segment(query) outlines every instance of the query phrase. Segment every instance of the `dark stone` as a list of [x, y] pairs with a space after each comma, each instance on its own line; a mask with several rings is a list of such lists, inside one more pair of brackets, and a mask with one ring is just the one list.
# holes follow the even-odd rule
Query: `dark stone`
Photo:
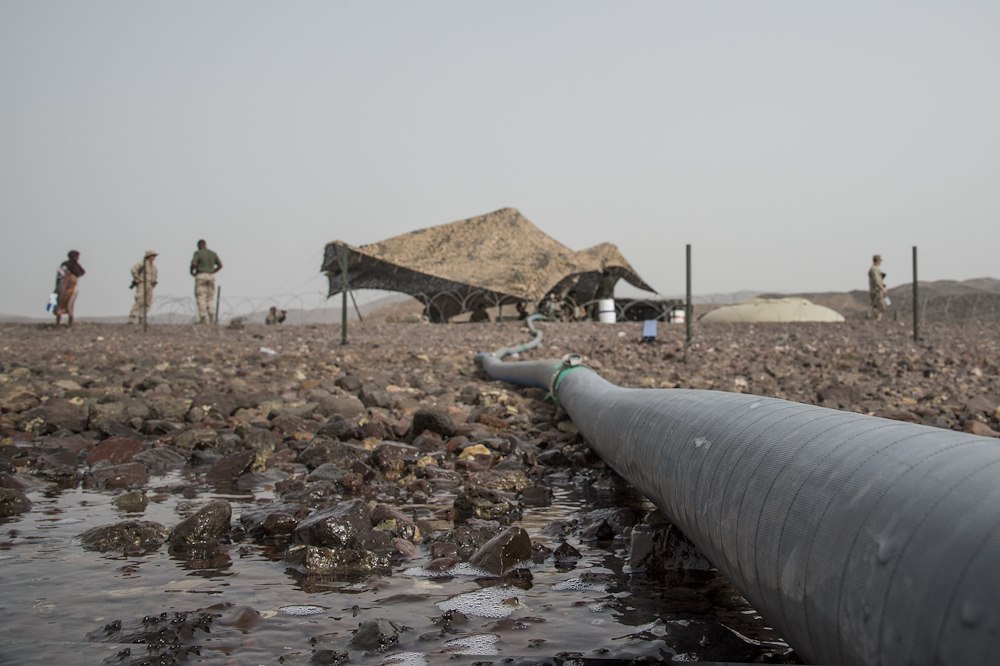
[[214, 429], [197, 427], [193, 429], [187, 430], [182, 432], [174, 438], [173, 443], [176, 447], [183, 450], [196, 451], [213, 448], [218, 444], [219, 438], [218, 434]]
[[973, 414], [981, 415], [982, 414], [993, 415], [997, 408], [998, 402], [997, 398], [985, 395], [978, 395], [969, 399], [964, 406], [965, 410]]
[[635, 569], [644, 569], [651, 572], [668, 572], [690, 570], [707, 571], [713, 566], [700, 552], [698, 548], [685, 537], [681, 531], [671, 524], [648, 525], [643, 524], [635, 526], [631, 533], [630, 566]]
[[232, 415], [239, 409], [246, 409], [254, 406], [253, 401], [248, 396], [231, 393], [213, 392], [209, 391], [196, 395], [191, 402], [191, 408], [203, 411], [210, 416], [214, 413], [217, 417], [225, 418]]
[[855, 405], [861, 400], [862, 396], [860, 388], [854, 385], [838, 384], [834, 384], [821, 389], [817, 393], [817, 399], [818, 403], [828, 407], [843, 409], [848, 409]]
[[510, 527], [486, 543], [470, 558], [470, 564], [497, 576], [503, 575], [507, 571], [517, 564], [531, 559], [531, 541], [526, 531], [519, 527]]
[[322, 464], [315, 469], [307, 476], [307, 480], [312, 482], [321, 481], [327, 481], [337, 483], [341, 481], [348, 472], [335, 463], [328, 462]]
[[419, 409], [413, 416], [412, 429], [412, 434], [419, 435], [427, 431], [439, 434], [446, 438], [455, 435], [455, 425], [451, 418], [445, 410], [435, 407]]
[[603, 541], [610, 540], [617, 536], [627, 536], [629, 531], [639, 520], [639, 514], [632, 508], [608, 508], [593, 511], [586, 514], [582, 519], [582, 525], [581, 538], [588, 541]]
[[169, 532], [165, 526], [152, 521], [128, 520], [112, 524], [91, 528], [80, 535], [81, 544], [85, 549], [103, 552], [111, 550], [120, 550], [128, 552], [147, 552], [155, 550], [163, 544]]
[[205, 478], [210, 483], [227, 485], [234, 483], [238, 478], [249, 470], [255, 458], [255, 454], [251, 451], [244, 451], [226, 456], [215, 462], [207, 472]]
[[537, 457], [537, 460], [540, 465], [551, 467], [565, 467], [569, 465], [569, 459], [564, 453], [561, 448], [554, 448], [540, 452]]
[[564, 542], [552, 552], [556, 563], [562, 565], [573, 564], [582, 557], [580, 551], [566, 542]]
[[[446, 531], [438, 535], [438, 540], [444, 543], [453, 545], [457, 548], [456, 555], [463, 560], [467, 560], [486, 543], [501, 532], [498, 524], [481, 521], [470, 521], [469, 524], [456, 526], [454, 529]], [[444, 556], [435, 554], [435, 557]]]
[[171, 545], [176, 546], [211, 545], [221, 543], [229, 534], [232, 510], [228, 502], [223, 500], [213, 500], [174, 527], [169, 536], [168, 540]]
[[550, 506], [552, 502], [552, 490], [547, 486], [536, 485], [534, 486], [527, 486], [522, 489], [520, 498], [523, 505], [533, 507], [543, 507]]
[[0, 488], [4, 488], [17, 490], [22, 492], [40, 487], [42, 484], [28, 477], [24, 477], [19, 475], [5, 472], [0, 472]]
[[37, 435], [47, 434], [61, 430], [65, 430], [75, 433], [84, 432], [87, 428], [87, 420], [83, 408], [65, 399], [59, 398], [51, 398], [41, 405], [25, 412], [20, 413], [17, 426], [24, 431]]
[[355, 548], [330, 548], [308, 545], [297, 545], [289, 548], [284, 559], [303, 572], [310, 575], [337, 576], [353, 580], [361, 580], [376, 572], [387, 572], [389, 568], [389, 561], [387, 557], [378, 555], [374, 552]]
[[307, 515], [308, 509], [297, 503], [285, 502], [281, 503], [271, 503], [243, 511], [239, 518], [239, 523], [252, 538], [285, 538], [290, 536], [301, 519]]
[[364, 405], [357, 397], [351, 396], [330, 396], [317, 399], [318, 407], [317, 411], [321, 415], [328, 418], [345, 418], [349, 419], [364, 415], [366, 410]]
[[376, 386], [363, 385], [359, 393], [359, 397], [362, 403], [367, 407], [374, 407], [387, 409], [392, 407], [392, 398], [389, 393], [385, 390]]
[[187, 463], [187, 458], [174, 447], [165, 446], [147, 449], [137, 454], [134, 458], [134, 462], [141, 462], [151, 471], [157, 474], [161, 474], [172, 469], [182, 467]]
[[146, 508], [149, 501], [144, 492], [137, 490], [133, 490], [122, 494], [115, 498], [114, 503], [118, 509], [129, 513], [142, 513]]
[[405, 628], [399, 626], [387, 619], [367, 620], [360, 624], [358, 629], [349, 643], [349, 647], [360, 650], [379, 652], [384, 652], [396, 646], [399, 641], [399, 636]]
[[369, 418], [361, 420], [359, 424], [360, 434], [360, 439], [367, 439], [371, 438], [379, 440], [384, 440], [391, 439], [394, 435], [394, 429], [393, 424], [377, 414], [372, 414]]
[[325, 463], [333, 463], [344, 469], [348, 469], [353, 462], [358, 461], [366, 462], [370, 456], [370, 452], [363, 447], [342, 442], [319, 441], [314, 443], [299, 454], [297, 461], [312, 470]]
[[498, 491], [484, 488], [467, 486], [462, 488], [454, 500], [453, 509], [454, 522], [460, 523], [473, 518], [484, 520], [495, 520], [505, 525], [521, 517], [521, 511], [519, 505], [512, 497]]
[[100, 461], [105, 460], [113, 464], [132, 462], [135, 456], [144, 450], [144, 444], [141, 440], [112, 437], [100, 443], [86, 454], [88, 464], [93, 465]]
[[[158, 615], [147, 615], [140, 619], [126, 622], [115, 620], [87, 634], [89, 640], [126, 646], [115, 655], [104, 660], [105, 666], [135, 666], [142, 664], [161, 666], [177, 666], [189, 662], [191, 657], [198, 658], [201, 653], [201, 636], [210, 633], [212, 622], [222, 614], [216, 610], [224, 608], [220, 605], [212, 608], [195, 611], [163, 612]], [[137, 654], [132, 658], [131, 651], [133, 647]]]
[[346, 374], [336, 378], [335, 385], [350, 393], [357, 394], [360, 390], [362, 386], [362, 382], [360, 378], [355, 375]]
[[418, 534], [414, 521], [397, 508], [386, 504], [378, 504], [372, 512], [371, 522], [376, 530], [384, 530], [396, 537], [412, 541]]
[[313, 652], [308, 663], [318, 666], [338, 666], [348, 660], [349, 656], [349, 652], [343, 652], [332, 649], [320, 649]]
[[17, 489], [0, 487], [0, 517], [8, 517], [21, 514], [30, 510], [31, 503], [24, 493]]
[[415, 461], [419, 453], [417, 449], [409, 445], [396, 442], [381, 442], [372, 453], [371, 460], [375, 468], [381, 470], [387, 479], [394, 481], [400, 479], [407, 464]]
[[240, 439], [243, 445], [247, 448], [256, 452], [273, 450], [276, 445], [275, 437], [270, 431], [265, 429], [246, 425], [241, 425], [236, 429], [235, 433]]
[[333, 508], [319, 511], [299, 523], [293, 534], [293, 543], [329, 547], [351, 547], [357, 544], [360, 537], [371, 530], [371, 513], [366, 503], [359, 499], [351, 499], [340, 503]]
[[91, 470], [85, 477], [85, 486], [89, 488], [104, 489], [130, 489], [145, 486], [149, 480], [149, 472], [145, 465], [140, 462], [132, 462], [118, 465], [100, 463]]
[[362, 439], [361, 430], [356, 418], [340, 417], [333, 417], [325, 423], [318, 429], [317, 434], [343, 441], [352, 440], [358, 440]]

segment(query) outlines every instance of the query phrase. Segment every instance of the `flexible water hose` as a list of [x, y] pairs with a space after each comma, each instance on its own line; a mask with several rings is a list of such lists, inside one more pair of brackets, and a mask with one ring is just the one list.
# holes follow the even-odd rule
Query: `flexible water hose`
[[658, 506], [806, 660], [831, 664], [996, 664], [1000, 654], [1000, 446], [996, 441], [957, 432], [746, 394], [684, 389], [627, 389], [612, 385], [571, 356], [561, 360], [505, 363], [493, 354], [476, 357], [490, 378], [548, 389], [602, 459]]

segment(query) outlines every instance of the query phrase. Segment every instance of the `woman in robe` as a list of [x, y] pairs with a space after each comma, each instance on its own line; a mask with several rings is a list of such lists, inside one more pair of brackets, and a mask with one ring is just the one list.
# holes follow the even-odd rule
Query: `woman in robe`
[[74, 323], [74, 308], [77, 292], [77, 285], [79, 278], [83, 276], [85, 271], [78, 261], [80, 254], [77, 250], [71, 250], [68, 254], [68, 259], [61, 264], [58, 271], [55, 291], [58, 299], [54, 313], [56, 317], [56, 324], [60, 325], [62, 315], [67, 315], [69, 326]]

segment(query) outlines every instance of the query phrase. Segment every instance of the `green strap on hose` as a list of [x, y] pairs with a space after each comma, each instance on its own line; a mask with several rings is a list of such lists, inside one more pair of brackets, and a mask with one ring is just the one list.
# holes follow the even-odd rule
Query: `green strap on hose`
[[581, 364], [566, 364], [564, 363], [554, 375], [550, 383], [550, 389], [545, 398], [552, 398], [556, 405], [560, 405], [558, 398], [558, 392], [560, 383], [567, 373], [573, 370], [580, 369], [584, 369], [591, 370], [588, 366]]

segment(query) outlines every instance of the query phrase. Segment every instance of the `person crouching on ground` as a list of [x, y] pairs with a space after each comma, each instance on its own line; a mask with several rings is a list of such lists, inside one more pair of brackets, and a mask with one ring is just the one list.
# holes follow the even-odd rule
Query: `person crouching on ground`
[[280, 310], [275, 306], [271, 306], [265, 321], [265, 325], [273, 325], [282, 323], [285, 321], [287, 313], [285, 310]]

